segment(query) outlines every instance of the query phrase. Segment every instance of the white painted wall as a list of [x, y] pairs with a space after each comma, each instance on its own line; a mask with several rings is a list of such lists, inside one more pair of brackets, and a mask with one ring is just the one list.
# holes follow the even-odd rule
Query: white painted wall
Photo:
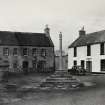
[[73, 48], [69, 48], [71, 49], [68, 49], [68, 69], [72, 68], [73, 64]]
[[92, 72], [102, 72], [100, 70], [101, 66], [100, 68], [100, 63], [101, 59], [105, 59], [105, 55], [100, 55], [100, 44], [93, 44], [95, 45], [91, 45], [91, 56], [87, 56], [87, 46], [85, 46], [77, 47], [77, 57], [74, 57], [74, 48], [69, 48], [68, 51], [68, 69], [72, 68], [73, 64], [73, 61], [76, 60], [77, 60], [77, 65], [80, 65], [81, 64], [81, 60], [84, 60], [85, 62], [85, 69], [86, 67], [86, 61], [90, 60], [91, 62], [92, 60]]
[[100, 56], [101, 58], [100, 51], [100, 44], [94, 44], [96, 45], [91, 45], [91, 50], [92, 64], [92, 72], [100, 72]]

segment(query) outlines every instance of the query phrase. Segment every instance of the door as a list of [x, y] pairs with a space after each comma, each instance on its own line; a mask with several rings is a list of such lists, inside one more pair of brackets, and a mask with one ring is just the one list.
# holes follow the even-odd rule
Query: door
[[87, 72], [92, 72], [92, 61], [86, 61], [86, 68]]
[[74, 66], [77, 66], [77, 62], [78, 61], [74, 60]]
[[45, 61], [39, 61], [38, 66], [37, 67], [39, 71], [43, 71], [44, 72], [45, 71], [46, 63]]
[[34, 60], [32, 61], [33, 69], [34, 70], [36, 71], [37, 69], [37, 64], [36, 60]]
[[26, 75], [28, 72], [28, 63], [29, 65], [28, 61], [23, 61], [23, 71]]
[[81, 67], [84, 68], [84, 67], [85, 63], [84, 65], [85, 61], [83, 60], [81, 60]]

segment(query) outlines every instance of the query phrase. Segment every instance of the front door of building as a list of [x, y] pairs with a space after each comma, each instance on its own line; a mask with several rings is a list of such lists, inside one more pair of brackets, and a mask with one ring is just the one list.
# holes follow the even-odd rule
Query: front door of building
[[23, 61], [23, 71], [26, 75], [28, 72], [28, 65], [29, 65], [28, 61]]
[[81, 67], [84, 68], [85, 62], [84, 60], [81, 60]]
[[92, 72], [92, 61], [86, 61], [86, 68], [87, 72]]
[[33, 60], [32, 63], [34, 72], [35, 71], [37, 70], [37, 64], [36, 60]]
[[41, 70], [41, 72], [45, 72], [45, 70], [46, 62], [44, 61], [39, 61], [39, 62], [37, 67], [40, 73]]

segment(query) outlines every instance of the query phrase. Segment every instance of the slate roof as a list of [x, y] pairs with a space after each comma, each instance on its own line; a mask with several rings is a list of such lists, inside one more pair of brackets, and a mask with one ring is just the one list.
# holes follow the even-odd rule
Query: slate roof
[[51, 39], [50, 38], [45, 35], [47, 34], [41, 33], [36, 33], [22, 32], [18, 32], [4, 31], [0, 31], [0, 45], [9, 46], [28, 46], [43, 47], [54, 47], [54, 45]]
[[71, 44], [68, 48], [76, 47], [89, 45], [94, 44], [105, 42], [105, 30], [101, 30], [103, 31], [100, 31], [92, 33], [86, 34], [85, 36], [79, 37]]

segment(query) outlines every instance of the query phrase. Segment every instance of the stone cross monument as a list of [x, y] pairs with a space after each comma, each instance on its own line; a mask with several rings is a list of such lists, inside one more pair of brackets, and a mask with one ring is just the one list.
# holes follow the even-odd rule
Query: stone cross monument
[[63, 70], [62, 63], [62, 33], [60, 31], [59, 38], [59, 50], [60, 54], [59, 59], [59, 70]]

